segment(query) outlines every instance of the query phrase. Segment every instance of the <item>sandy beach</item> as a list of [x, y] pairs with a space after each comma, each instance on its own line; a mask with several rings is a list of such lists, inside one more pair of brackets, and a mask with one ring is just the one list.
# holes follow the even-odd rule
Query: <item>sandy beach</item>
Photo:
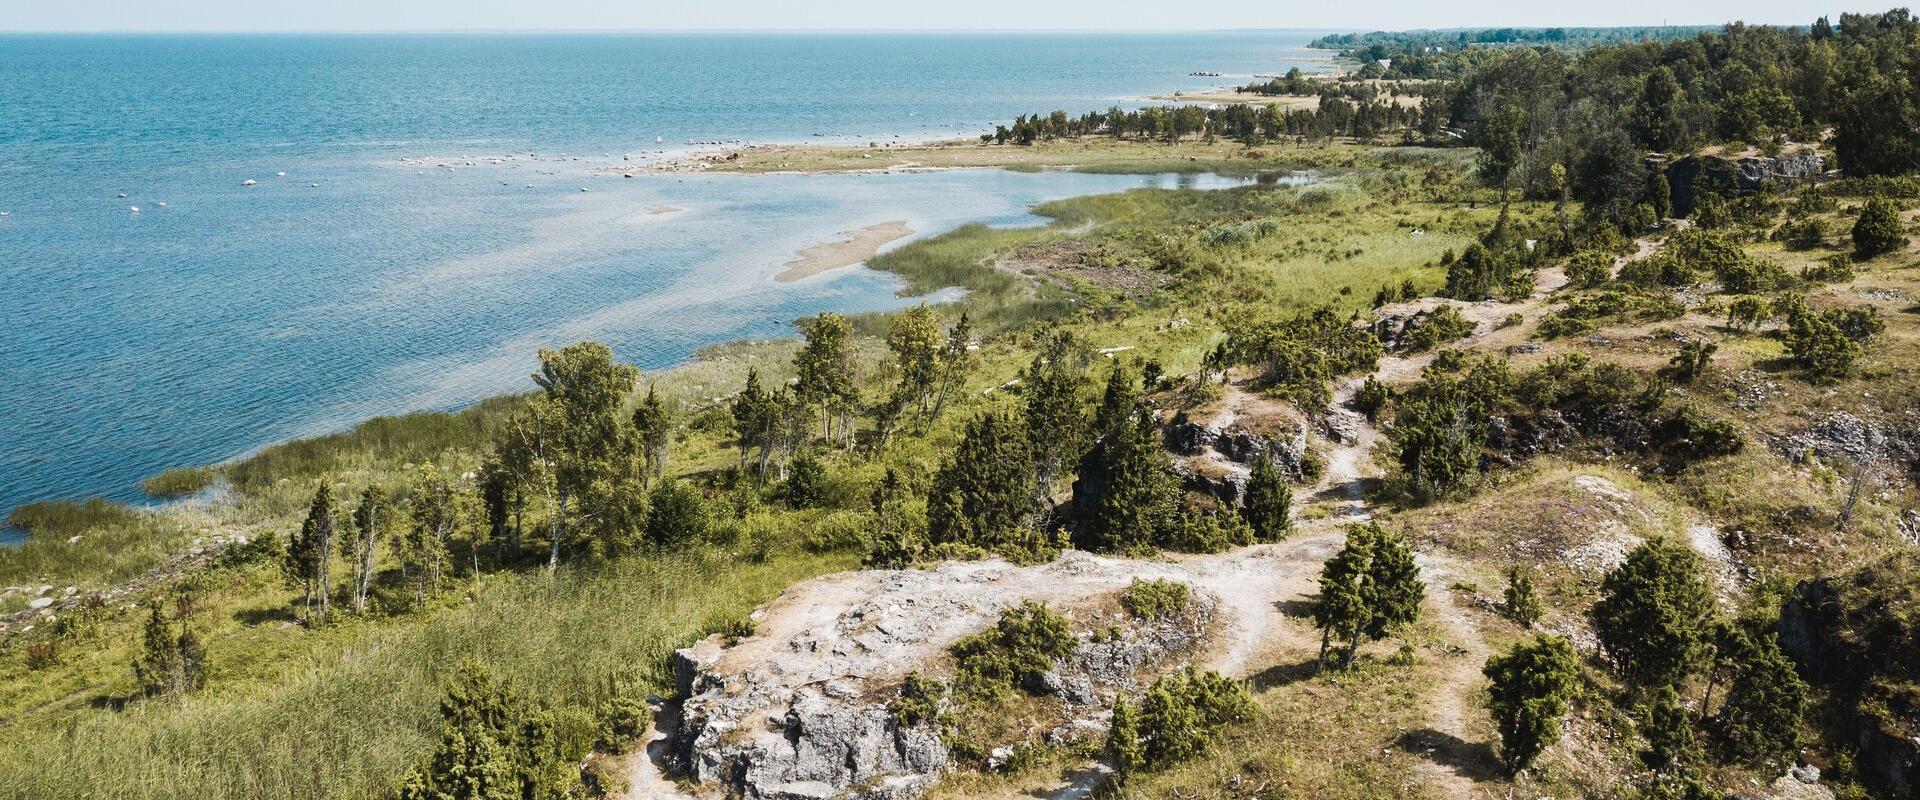
[[813, 245], [796, 252], [796, 258], [784, 264], [785, 269], [774, 277], [780, 282], [793, 282], [831, 270], [857, 264], [873, 257], [882, 246], [910, 235], [914, 232], [900, 219], [842, 232], [843, 240]]

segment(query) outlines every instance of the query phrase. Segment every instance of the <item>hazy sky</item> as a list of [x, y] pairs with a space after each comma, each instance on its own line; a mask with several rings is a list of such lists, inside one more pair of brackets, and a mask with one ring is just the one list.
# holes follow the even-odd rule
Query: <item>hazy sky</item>
[[1132, 29], [1303, 28], [1405, 29], [1418, 27], [1697, 24], [1729, 21], [1805, 24], [1831, 7], [1789, 0], [1705, 0], [1697, 2], [1642, 0], [1567, 3], [1517, 2], [1510, 0], [1373, 0], [1369, 3], [1286, 0], [1210, 0], [1193, 4], [1151, 0], [610, 0], [0, 0], [0, 30], [174, 30], [199, 31], [591, 29], [626, 30], [689, 29]]

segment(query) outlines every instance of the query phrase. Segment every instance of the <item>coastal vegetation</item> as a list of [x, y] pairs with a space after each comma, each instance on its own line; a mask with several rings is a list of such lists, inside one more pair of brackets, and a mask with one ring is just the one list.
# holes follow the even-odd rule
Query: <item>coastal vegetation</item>
[[[645, 375], [594, 341], [541, 351], [529, 391], [452, 413], [406, 415], [155, 478], [152, 494], [196, 498], [159, 510], [96, 502], [28, 505], [11, 518], [30, 538], [0, 558], [12, 605], [0, 643], [0, 787], [31, 797], [616, 797], [657, 696], [677, 693], [671, 654], [705, 636], [734, 648], [769, 628], [749, 613], [799, 581], [858, 568], [912, 570], [996, 557], [1018, 564], [1060, 563], [1069, 548], [1145, 566], [1222, 552], [1316, 553], [1299, 601], [1257, 610], [1288, 635], [1258, 642], [1233, 676], [1181, 663], [1083, 706], [1112, 710], [1103, 732], [1059, 743], [1010, 736], [1018, 719], [1052, 714], [1058, 668], [1087, 646], [1128, 643], [1090, 618], [1164, 627], [1223, 600], [1167, 578], [1120, 582], [1092, 612], [1009, 597], [989, 627], [955, 634], [888, 691], [884, 714], [898, 727], [933, 726], [979, 794], [1010, 793], [1045, 769], [1103, 763], [1114, 797], [1243, 796], [1255, 785], [1316, 797], [1531, 795], [1710, 797], [1807, 773], [1852, 796], [1895, 796], [1912, 706], [1914, 480], [1913, 341], [1914, 86], [1920, 24], [1899, 10], [1795, 30], [1736, 26], [1678, 37], [1571, 31], [1449, 35], [1448, 65], [1414, 106], [1345, 96], [1334, 80], [1291, 76], [1273, 90], [1324, 92], [1315, 110], [1177, 107], [1020, 117], [985, 140], [902, 152], [1099, 169], [1313, 171], [1315, 180], [1214, 190], [1150, 189], [1043, 204], [1038, 228], [964, 227], [875, 257], [914, 292], [963, 287], [964, 300], [854, 318], [828, 313], [797, 321], [795, 340], [720, 347], [679, 368]], [[1780, 157], [1831, 153], [1841, 176], [1745, 184], [1678, 170], [1685, 158]], [[876, 148], [765, 151], [728, 168], [848, 167]], [[1412, 58], [1448, 44], [1422, 33], [1324, 41]], [[1250, 464], [1210, 473], [1243, 434]]]

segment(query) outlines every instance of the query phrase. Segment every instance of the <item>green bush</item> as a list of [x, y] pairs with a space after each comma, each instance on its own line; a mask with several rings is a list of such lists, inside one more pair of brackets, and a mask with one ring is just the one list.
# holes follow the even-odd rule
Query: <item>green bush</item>
[[1408, 349], [1412, 352], [1423, 352], [1472, 334], [1476, 327], [1474, 322], [1465, 318], [1457, 306], [1450, 304], [1440, 304], [1421, 318], [1421, 323], [1408, 337]]
[[1135, 579], [1121, 597], [1122, 606], [1135, 618], [1148, 621], [1168, 618], [1184, 612], [1191, 602], [1191, 590], [1186, 584], [1167, 580], [1143, 580]]
[[939, 680], [927, 677], [916, 671], [910, 671], [904, 679], [895, 699], [887, 705], [894, 722], [902, 728], [938, 721], [943, 717], [941, 709], [947, 694], [947, 686]]
[[1069, 629], [1068, 621], [1041, 602], [1028, 600], [1004, 610], [995, 626], [985, 631], [963, 638], [949, 649], [957, 662], [962, 684], [970, 690], [986, 694], [1017, 687], [1037, 690], [1042, 675], [1053, 669], [1055, 660], [1070, 655], [1078, 642]]
[[1866, 203], [1852, 229], [1855, 254], [1863, 259], [1897, 251], [1906, 248], [1908, 235], [1897, 208], [1885, 197], [1874, 197]]
[[1137, 707], [1122, 700], [1117, 703], [1105, 750], [1116, 771], [1115, 780], [1121, 783], [1140, 770], [1156, 770], [1190, 759], [1204, 751], [1225, 726], [1250, 720], [1256, 711], [1251, 695], [1243, 686], [1212, 671], [1201, 673], [1190, 667], [1157, 679]]

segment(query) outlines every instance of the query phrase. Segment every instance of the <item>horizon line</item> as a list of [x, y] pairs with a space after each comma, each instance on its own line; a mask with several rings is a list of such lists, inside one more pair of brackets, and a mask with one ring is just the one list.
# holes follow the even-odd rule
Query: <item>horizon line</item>
[[[1303, 33], [1442, 32], [1504, 29], [1518, 30], [1723, 27], [1729, 22], [1596, 25], [1473, 25], [1439, 28], [1293, 27], [1095, 28], [1054, 27], [1007, 28], [705, 28], [588, 28], [325, 28], [303, 29], [273, 28], [150, 28], [0, 29], [0, 35], [405, 35], [596, 34], [615, 35], [654, 34], [1089, 34], [1222, 33]], [[1805, 23], [1747, 22], [1745, 24], [1781, 27], [1803, 27]]]

